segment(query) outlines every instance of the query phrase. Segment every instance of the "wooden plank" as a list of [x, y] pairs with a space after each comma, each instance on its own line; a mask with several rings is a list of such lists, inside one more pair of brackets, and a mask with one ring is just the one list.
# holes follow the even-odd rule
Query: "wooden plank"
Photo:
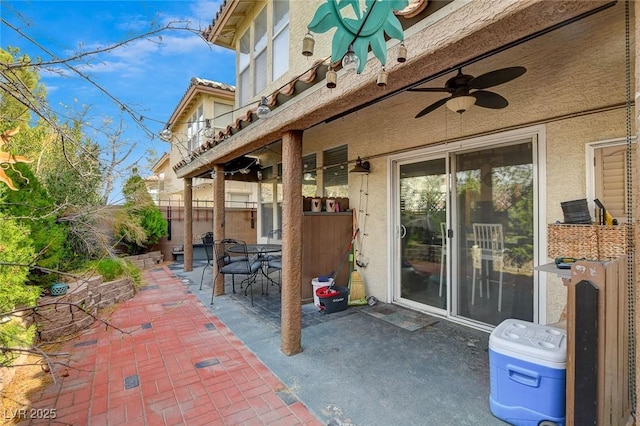
[[618, 336], [617, 321], [618, 313], [616, 264], [610, 261], [605, 268], [605, 279], [604, 288], [600, 288], [604, 296], [604, 301], [599, 318], [600, 327], [604, 329], [604, 340], [600, 345], [604, 347], [605, 355], [601, 363], [604, 371], [602, 384], [604, 388], [602, 404], [599, 403], [600, 414], [599, 417], [601, 426], [611, 425], [618, 415], [616, 407], [619, 405], [617, 399], [617, 373]]
[[600, 292], [597, 286], [587, 280], [582, 280], [576, 284], [575, 293], [576, 300], [575, 311], [575, 370], [574, 421], [577, 426], [596, 425], [598, 417], [598, 359], [599, 351], [594, 350], [598, 345], [598, 334], [599, 300]]
[[572, 280], [567, 285], [567, 312], [566, 319], [567, 341], [566, 377], [566, 422], [567, 426], [574, 426], [574, 416], [575, 412], [574, 408], [575, 392], [575, 305], [575, 286]]

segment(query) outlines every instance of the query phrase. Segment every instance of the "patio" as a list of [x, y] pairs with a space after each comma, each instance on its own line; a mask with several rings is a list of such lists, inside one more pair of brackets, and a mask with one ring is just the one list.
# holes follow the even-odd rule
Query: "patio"
[[205, 284], [200, 292], [198, 288], [204, 262], [194, 262], [194, 271], [185, 273], [180, 262], [169, 266], [182, 281], [285, 385], [302, 402], [325, 424], [383, 425], [394, 424], [483, 425], [506, 425], [490, 413], [488, 401], [489, 395], [488, 334], [433, 317], [381, 302], [373, 306], [353, 306], [342, 312], [323, 314], [311, 303], [302, 306], [302, 353], [286, 357], [280, 350], [280, 294], [276, 287], [271, 287], [268, 296], [261, 296], [260, 285], [254, 285], [254, 305], [242, 290], [233, 295], [229, 276], [225, 296], [216, 297], [213, 305], [209, 305], [211, 294], [211, 272], [205, 272]]

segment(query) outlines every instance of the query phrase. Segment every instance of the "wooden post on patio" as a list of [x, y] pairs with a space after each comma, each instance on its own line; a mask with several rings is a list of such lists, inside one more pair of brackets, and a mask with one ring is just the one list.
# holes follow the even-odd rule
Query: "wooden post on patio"
[[291, 131], [283, 134], [282, 143], [283, 177], [283, 205], [282, 210], [283, 218], [282, 253], [283, 267], [282, 271], [281, 318], [281, 351], [286, 355], [294, 355], [302, 351], [301, 342], [301, 291], [302, 269], [302, 225], [303, 213], [301, 187], [302, 183], [302, 131]]
[[[213, 194], [213, 228], [214, 240], [225, 239], [225, 186], [224, 165], [214, 165], [215, 176]], [[213, 284], [214, 288], [214, 295], [217, 296], [225, 294], [224, 278], [224, 274], [217, 274], [216, 280]], [[212, 269], [214, 276], [216, 276], [217, 266], [215, 262]]]
[[192, 208], [192, 178], [184, 178], [184, 188], [183, 192], [184, 196], [184, 235], [183, 246], [184, 262], [183, 267], [185, 272], [193, 271], [193, 224], [192, 217], [193, 219]]

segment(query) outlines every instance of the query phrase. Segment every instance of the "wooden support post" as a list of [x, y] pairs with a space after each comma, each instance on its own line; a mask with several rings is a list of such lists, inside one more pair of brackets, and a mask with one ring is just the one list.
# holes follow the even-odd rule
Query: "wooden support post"
[[192, 196], [193, 198], [192, 189], [192, 178], [184, 178], [184, 188], [183, 192], [184, 196], [184, 243], [183, 248], [184, 262], [183, 267], [185, 272], [192, 271], [193, 269], [193, 233]]
[[[214, 217], [213, 226], [214, 240], [220, 240], [225, 238], [225, 186], [224, 165], [214, 165], [215, 177], [214, 181], [213, 198], [214, 205], [213, 212]], [[214, 290], [214, 296], [217, 296], [225, 294], [224, 275], [220, 274], [217, 274], [217, 264], [214, 262], [212, 270], [214, 277], [217, 277], [215, 282], [213, 282]]]
[[281, 343], [281, 351], [286, 355], [293, 355], [302, 351], [301, 342], [301, 290], [302, 268], [302, 232], [303, 216], [302, 195], [300, 191], [302, 184], [302, 131], [292, 131], [284, 134], [282, 141], [283, 175], [283, 219], [282, 272]]

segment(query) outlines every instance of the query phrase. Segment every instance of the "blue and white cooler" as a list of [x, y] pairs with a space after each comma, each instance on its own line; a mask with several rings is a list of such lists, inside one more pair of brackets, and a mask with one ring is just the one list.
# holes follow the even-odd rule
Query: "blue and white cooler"
[[507, 319], [494, 329], [489, 338], [490, 388], [490, 408], [493, 415], [515, 426], [537, 426], [542, 423], [564, 425], [566, 404], [566, 330], [515, 319]]

